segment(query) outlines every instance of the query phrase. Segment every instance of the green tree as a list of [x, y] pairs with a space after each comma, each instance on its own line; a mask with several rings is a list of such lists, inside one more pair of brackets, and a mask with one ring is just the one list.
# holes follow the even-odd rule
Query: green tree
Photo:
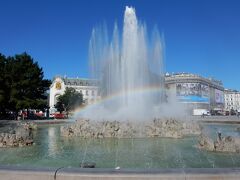
[[64, 111], [68, 112], [66, 113], [68, 114], [70, 110], [71, 111], [83, 104], [83, 95], [75, 90], [74, 88], [66, 88], [66, 89], [63, 95], [60, 95], [57, 100], [57, 102], [55, 106], [60, 112]]
[[4, 109], [6, 108], [7, 101], [6, 94], [7, 90], [6, 88], [5, 73], [5, 69], [7, 60], [5, 56], [1, 54], [0, 55], [0, 114], [1, 112], [0, 116], [3, 116], [2, 112], [3, 113], [5, 113]]
[[38, 63], [34, 61], [32, 57], [26, 53], [18, 55], [13, 56], [15, 57], [11, 57], [5, 58], [4, 56], [0, 56], [0, 61], [0, 65], [4, 64], [4, 66], [0, 69], [1, 73], [0, 78], [1, 87], [0, 92], [0, 101], [4, 101], [1, 111], [2, 111], [2, 115], [6, 111], [11, 111], [16, 112], [21, 109], [26, 109], [31, 108], [42, 109], [43, 107], [47, 107], [47, 103], [46, 99], [47, 99], [46, 91], [49, 87], [51, 82], [48, 80], [44, 79], [43, 69], [39, 67]]

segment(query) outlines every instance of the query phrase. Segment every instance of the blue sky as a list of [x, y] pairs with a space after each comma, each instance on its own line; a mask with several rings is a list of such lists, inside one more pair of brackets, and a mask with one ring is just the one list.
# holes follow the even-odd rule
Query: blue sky
[[92, 28], [105, 21], [110, 31], [111, 31], [116, 20], [121, 28], [123, 21], [123, 14], [126, 5], [135, 7], [138, 18], [146, 23], [150, 32], [155, 24], [159, 27], [160, 32], [164, 34], [166, 47], [165, 64], [167, 72], [189, 72], [208, 77], [213, 77], [223, 81], [225, 87], [240, 90], [240, 1], [236, 0], [139, 0], [135, 1], [115, 0], [54, 0], [20, 0], [0, 0], [0, 52], [6, 55], [12, 55], [26, 51], [35, 59], [44, 70], [45, 77], [51, 79], [56, 75], [66, 75], [69, 77], [88, 77], [88, 44]]

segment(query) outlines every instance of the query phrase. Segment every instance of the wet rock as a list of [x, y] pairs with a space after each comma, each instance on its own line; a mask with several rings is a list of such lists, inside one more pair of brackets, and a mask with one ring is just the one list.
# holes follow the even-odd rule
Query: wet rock
[[214, 141], [210, 138], [205, 135], [201, 134], [199, 137], [198, 144], [199, 142], [199, 146], [198, 147], [202, 149], [204, 149], [208, 151], [213, 151], [215, 150], [214, 145]]
[[33, 140], [31, 139], [27, 139], [25, 142], [26, 145], [28, 146], [33, 144]]
[[85, 119], [82, 119], [71, 125], [60, 127], [61, 135], [66, 137], [77, 136], [85, 138], [124, 138], [147, 137], [163, 137], [180, 138], [185, 135], [194, 134], [200, 134], [200, 130], [199, 126], [195, 123], [190, 123], [190, 125], [186, 123], [185, 124], [180, 121], [173, 119], [154, 119], [154, 121], [147, 124], [141, 123], [142, 124], [126, 121], [122, 122], [118, 121], [108, 121], [96, 122]]
[[198, 124], [193, 122], [186, 122], [178, 121], [172, 118], [168, 119], [164, 118], [166, 119], [154, 119], [153, 123], [147, 126], [146, 133], [147, 136], [150, 137], [164, 137], [177, 138], [181, 138], [184, 136], [189, 135], [200, 134], [200, 128]]
[[20, 127], [16, 129], [16, 138], [19, 139], [23, 138], [24, 140], [28, 138], [29, 134], [30, 131], [21, 127]]
[[3, 138], [0, 134], [0, 144], [3, 140]]
[[13, 130], [9, 130], [9, 132], [3, 133], [0, 134], [0, 147], [19, 147], [33, 145], [33, 141], [32, 130], [31, 128], [26, 128], [22, 126], [18, 126]]
[[240, 137], [236, 137], [228, 136], [221, 138], [218, 137], [215, 141], [209, 137], [205, 136], [207, 135], [202, 135], [199, 137], [198, 146], [199, 148], [204, 149], [209, 151], [224, 152], [233, 152], [240, 153]]
[[85, 119], [81, 120], [78, 120], [76, 123], [69, 126], [63, 127], [61, 127], [61, 134], [64, 136], [78, 136], [86, 138], [97, 138], [120, 137], [125, 137], [125, 136], [129, 137], [133, 136], [134, 131], [133, 131], [131, 126], [129, 124], [127, 127], [125, 123], [124, 125], [117, 121], [109, 122], [111, 121], [95, 122], [91, 122], [88, 120], [83, 120]]

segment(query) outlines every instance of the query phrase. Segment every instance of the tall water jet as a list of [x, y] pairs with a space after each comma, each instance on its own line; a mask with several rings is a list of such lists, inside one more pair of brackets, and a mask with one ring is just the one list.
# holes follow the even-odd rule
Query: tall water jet
[[111, 42], [109, 42], [107, 29], [105, 25], [97, 27], [93, 29], [89, 45], [89, 62], [92, 78], [97, 79], [100, 83], [100, 92], [103, 99], [109, 99], [102, 102], [100, 105], [104, 112], [100, 112], [97, 117], [102, 118], [107, 114], [114, 114], [113, 118], [122, 119], [142, 119], [151, 118], [156, 116], [154, 109], [164, 101], [164, 81], [163, 48], [163, 43], [156, 27], [153, 31], [152, 39], [149, 41], [146, 25], [139, 22], [136, 16], [135, 9], [127, 6], [124, 15], [124, 23], [122, 33], [119, 33], [117, 24], [115, 23]]

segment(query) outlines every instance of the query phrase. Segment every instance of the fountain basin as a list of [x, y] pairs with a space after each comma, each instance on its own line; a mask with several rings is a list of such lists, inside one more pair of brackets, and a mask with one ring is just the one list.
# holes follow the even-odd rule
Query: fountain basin
[[[83, 162], [92, 162], [96, 163], [96, 168], [110, 168], [114, 169], [119, 166], [121, 169], [130, 168], [138, 169], [167, 168], [232, 168], [240, 167], [240, 153], [214, 152], [209, 152], [205, 150], [201, 150], [196, 147], [198, 140], [198, 136], [187, 136], [179, 139], [171, 138], [152, 137], [138, 138], [105, 138], [95, 139], [97, 138], [65, 137], [60, 135], [60, 130], [63, 124], [49, 125], [39, 125], [34, 134], [34, 139], [35, 145], [26, 147], [16, 148], [0, 148], [0, 164], [3, 165], [25, 167], [50, 167], [54, 168], [65, 167], [74, 167], [79, 168], [79, 164]], [[203, 126], [210, 134], [210, 138], [216, 138], [216, 129], [221, 128], [223, 136], [240, 136], [239, 132], [236, 129], [236, 125], [227, 125], [203, 124]]]

